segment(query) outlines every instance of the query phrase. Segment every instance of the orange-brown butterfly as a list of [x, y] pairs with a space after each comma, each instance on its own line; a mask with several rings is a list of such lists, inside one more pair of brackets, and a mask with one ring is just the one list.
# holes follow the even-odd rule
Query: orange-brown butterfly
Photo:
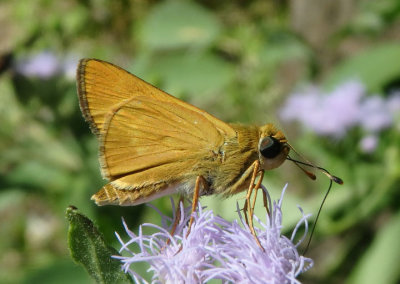
[[[282, 132], [269, 123], [260, 127], [226, 123], [205, 112], [166, 93], [113, 64], [94, 59], [81, 59], [77, 72], [77, 83], [80, 106], [81, 110], [93, 133], [97, 136], [100, 146], [100, 163], [103, 177], [111, 181], [91, 197], [99, 205], [117, 205], [126, 206], [140, 204], [168, 194], [177, 193], [193, 196], [192, 211], [195, 210], [199, 196], [213, 194], [228, 196], [247, 190], [244, 212], [249, 225], [255, 237], [252, 219], [247, 219], [247, 214], [253, 215], [254, 205], [250, 206], [250, 200], [253, 190], [260, 188], [264, 172], [278, 167], [288, 158], [297, 164], [305, 164], [291, 159], [288, 154], [291, 148]], [[340, 179], [323, 170], [331, 179], [339, 183]], [[310, 177], [315, 178], [313, 174], [303, 169]], [[189, 223], [189, 228], [193, 221], [193, 216]]]

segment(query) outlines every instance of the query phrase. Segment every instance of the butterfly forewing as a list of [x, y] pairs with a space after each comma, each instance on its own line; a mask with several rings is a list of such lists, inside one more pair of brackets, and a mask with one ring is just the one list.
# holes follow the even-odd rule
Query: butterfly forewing
[[204, 111], [196, 107], [186, 103], [168, 94], [157, 88], [119, 67], [107, 62], [95, 59], [82, 59], [79, 64], [77, 72], [77, 81], [80, 106], [86, 120], [90, 123], [92, 131], [96, 134], [99, 134], [103, 127], [105, 116], [110, 110], [114, 106], [126, 100], [136, 96], [145, 96], [158, 101], [170, 102], [173, 104], [180, 105], [189, 110], [199, 113], [212, 123], [219, 131], [228, 137], [235, 137], [236, 133], [229, 125]]
[[[168, 164], [179, 163], [200, 157], [206, 157], [218, 152], [219, 147], [223, 142], [223, 137], [212, 125], [209, 121], [199, 114], [185, 108], [165, 102], [156, 101], [145, 97], [139, 97], [133, 99], [117, 109], [114, 113], [106, 118], [103, 134], [100, 139], [103, 174], [112, 180], [128, 174], [135, 174]], [[153, 180], [162, 180], [166, 175], [165, 171], [153, 172]], [[181, 173], [191, 169], [187, 167], [180, 169]]]

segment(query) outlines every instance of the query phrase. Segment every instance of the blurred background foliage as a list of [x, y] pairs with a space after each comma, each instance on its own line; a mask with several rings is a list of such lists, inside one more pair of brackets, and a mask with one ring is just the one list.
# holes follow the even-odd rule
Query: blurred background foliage
[[[358, 79], [366, 95], [375, 95], [385, 102], [400, 89], [400, 2], [396, 0], [345, 0], [219, 1], [201, 0], [193, 1], [119, 0], [19, 1], [5, 0], [0, 3], [0, 153], [0, 278], [2, 283], [91, 283], [84, 270], [73, 263], [69, 256], [66, 239], [67, 223], [64, 216], [67, 205], [74, 205], [96, 222], [108, 241], [118, 249], [114, 231], [122, 232], [121, 215], [133, 229], [142, 222], [159, 222], [157, 215], [145, 206], [127, 207], [96, 207], [89, 198], [105, 183], [100, 176], [97, 158], [97, 142], [81, 116], [75, 89], [75, 68], [80, 58], [91, 57], [113, 62], [174, 95], [196, 105], [228, 122], [258, 123], [273, 122], [278, 124], [298, 151], [317, 164], [327, 168], [345, 181], [344, 186], [334, 186], [323, 211], [308, 256], [314, 259], [316, 266], [301, 279], [306, 283], [398, 283], [400, 278], [398, 241], [400, 237], [400, 152], [400, 124], [398, 112], [394, 112], [389, 122], [373, 134], [372, 145], [366, 146], [360, 142], [370, 133], [355, 123], [348, 127], [337, 125], [340, 136], [316, 132], [298, 119], [296, 123], [281, 120], [280, 111], [289, 97], [303, 86], [317, 85], [322, 96], [341, 91], [340, 86], [349, 80]], [[317, 182], [309, 181], [292, 163], [286, 163], [282, 167], [266, 175], [264, 183], [276, 200], [285, 182], [289, 183], [283, 207], [285, 230], [289, 233], [300, 216], [296, 204], [315, 214], [328, 184], [327, 178], [319, 175]], [[225, 201], [215, 198], [205, 198], [203, 202], [226, 218], [235, 218], [236, 201], [243, 201], [240, 195]], [[335, 117], [346, 116], [346, 108], [328, 106]], [[168, 213], [170, 207], [168, 197], [153, 202]], [[325, 119], [317, 121], [322, 127], [330, 122]], [[342, 96], [342, 105], [347, 106], [346, 95]], [[388, 104], [396, 109], [396, 99]], [[310, 108], [310, 115], [318, 110]]]

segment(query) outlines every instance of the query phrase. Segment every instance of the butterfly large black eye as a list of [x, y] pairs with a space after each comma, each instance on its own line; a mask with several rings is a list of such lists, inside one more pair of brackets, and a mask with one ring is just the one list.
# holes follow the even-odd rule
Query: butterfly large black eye
[[266, 158], [272, 159], [274, 158], [281, 152], [282, 148], [282, 144], [276, 139], [270, 136], [263, 138], [260, 145], [260, 151], [262, 155]]

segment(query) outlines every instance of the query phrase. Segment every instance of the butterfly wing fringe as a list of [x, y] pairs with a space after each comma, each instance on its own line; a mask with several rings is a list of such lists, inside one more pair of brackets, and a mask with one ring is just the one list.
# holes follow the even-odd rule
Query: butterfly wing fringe
[[97, 205], [102, 206], [107, 205], [130, 206], [136, 205], [148, 202], [162, 196], [174, 193], [177, 187], [173, 185], [171, 187], [165, 183], [161, 183], [153, 185], [149, 185], [135, 190], [122, 189], [115, 186], [111, 183], [108, 183], [95, 194], [91, 198]]

